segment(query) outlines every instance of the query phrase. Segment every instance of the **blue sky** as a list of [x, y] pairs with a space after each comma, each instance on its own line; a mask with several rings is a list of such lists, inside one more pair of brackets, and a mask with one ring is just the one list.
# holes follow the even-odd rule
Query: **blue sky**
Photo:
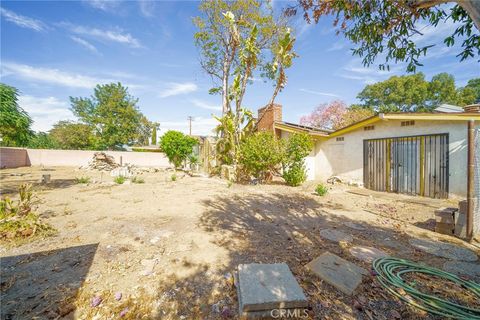
[[[69, 96], [89, 96], [95, 84], [119, 81], [128, 86], [131, 94], [139, 98], [138, 107], [151, 121], [161, 122], [161, 133], [171, 128], [187, 132], [188, 128], [187, 116], [194, 116], [193, 134], [209, 134], [215, 125], [212, 114], [219, 114], [221, 97], [208, 95], [208, 90], [212, 85], [210, 78], [202, 71], [193, 39], [195, 28], [191, 21], [198, 14], [196, 1], [107, 1], [93, 0], [89, 1], [1, 1], [1, 82], [17, 87], [21, 91], [20, 104], [34, 119], [33, 129], [46, 131], [58, 120], [75, 119], [69, 110]], [[284, 121], [298, 122], [299, 118], [320, 104], [337, 98], [353, 104], [358, 93], [366, 84], [404, 73], [405, 65], [393, 65], [390, 72], [378, 70], [377, 66], [363, 67], [359, 58], [351, 55], [352, 44], [336, 34], [329, 19], [324, 19], [317, 25], [307, 25], [299, 16], [291, 19], [297, 38], [296, 51], [299, 56], [289, 70], [287, 87], [278, 95], [277, 102], [283, 105]], [[421, 44], [437, 44], [423, 61], [424, 67], [418, 68], [428, 77], [441, 72], [448, 72], [454, 75], [458, 85], [464, 85], [469, 79], [480, 75], [480, 67], [476, 58], [460, 63], [456, 55], [460, 51], [458, 47], [446, 48], [442, 43], [443, 39], [454, 30], [455, 24], [448, 22], [435, 28], [425, 25], [418, 26], [423, 35], [417, 37]], [[256, 80], [247, 90], [244, 106], [255, 111], [268, 102], [273, 89], [271, 84]], [[277, 13], [288, 3], [275, 0], [274, 7]]]

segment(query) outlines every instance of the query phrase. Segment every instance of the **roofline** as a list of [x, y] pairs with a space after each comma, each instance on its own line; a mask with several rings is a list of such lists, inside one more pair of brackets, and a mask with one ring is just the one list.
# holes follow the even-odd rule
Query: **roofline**
[[467, 121], [471, 120], [480, 121], [480, 113], [466, 112], [456, 113], [380, 113], [332, 132], [325, 131], [323, 132], [312, 130], [304, 129], [291, 125], [285, 123], [277, 122], [274, 123], [274, 127], [289, 132], [305, 132], [317, 137], [327, 138], [339, 136], [365, 126], [384, 120], [425, 120], [448, 121]]
[[274, 121], [274, 129], [278, 129], [289, 132], [296, 133], [300, 132], [301, 133], [307, 133], [312, 136], [317, 137], [323, 137], [327, 138], [329, 134], [329, 132], [328, 131], [318, 130], [318, 131], [313, 128], [309, 129], [308, 127], [302, 127], [287, 123]]

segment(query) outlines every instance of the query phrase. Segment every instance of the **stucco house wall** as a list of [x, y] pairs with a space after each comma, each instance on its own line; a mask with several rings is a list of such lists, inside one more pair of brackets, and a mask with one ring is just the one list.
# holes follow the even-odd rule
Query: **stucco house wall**
[[[467, 158], [467, 121], [438, 121], [416, 120], [414, 126], [401, 126], [401, 120], [384, 120], [374, 123], [374, 130], [364, 131], [363, 127], [340, 136], [344, 138], [344, 141], [337, 141], [336, 137], [320, 140], [316, 142], [315, 152], [315, 177], [323, 181], [333, 175], [339, 176], [347, 181], [363, 182], [363, 140], [378, 138], [389, 138], [407, 136], [411, 136], [449, 133], [449, 193], [460, 196], [466, 196]], [[476, 130], [480, 131], [480, 124], [476, 124]]]

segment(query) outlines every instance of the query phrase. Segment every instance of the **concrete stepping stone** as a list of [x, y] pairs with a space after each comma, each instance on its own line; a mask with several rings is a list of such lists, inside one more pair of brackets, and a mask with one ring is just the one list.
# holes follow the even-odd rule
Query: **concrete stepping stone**
[[336, 242], [344, 241], [345, 242], [350, 242], [354, 241], [352, 236], [341, 231], [340, 231], [333, 229], [324, 229], [320, 231], [320, 236], [323, 238]]
[[443, 266], [443, 270], [461, 276], [467, 276], [476, 279], [480, 279], [480, 264], [471, 262], [455, 261], [446, 261]]
[[372, 263], [375, 259], [389, 256], [387, 253], [379, 249], [372, 247], [360, 246], [357, 246], [350, 248], [349, 252], [356, 258], [365, 262]]
[[366, 270], [340, 257], [329, 252], [325, 252], [305, 266], [323, 280], [347, 295], [351, 295], [362, 281], [362, 275], [366, 275], [368, 274]]
[[412, 246], [420, 250], [436, 256], [437, 256], [453, 260], [468, 261], [477, 261], [478, 259], [477, 255], [472, 251], [468, 249], [455, 245], [438, 241], [431, 240], [427, 239], [411, 239], [409, 242]]
[[352, 222], [345, 222], [344, 225], [352, 229], [359, 231], [365, 231], [366, 229], [365, 227], [359, 224]]
[[244, 316], [259, 315], [264, 314], [268, 316], [272, 309], [291, 309], [306, 308], [308, 305], [307, 299], [302, 289], [291, 272], [286, 263], [268, 264], [254, 264], [243, 264], [238, 266], [237, 281], [237, 290], [239, 301], [239, 308], [240, 314]]

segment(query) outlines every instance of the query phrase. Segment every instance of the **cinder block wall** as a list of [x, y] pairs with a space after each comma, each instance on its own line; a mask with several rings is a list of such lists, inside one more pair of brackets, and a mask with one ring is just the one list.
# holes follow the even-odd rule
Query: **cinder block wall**
[[28, 161], [27, 150], [22, 148], [0, 148], [0, 168], [14, 168], [28, 166], [30, 165]]

